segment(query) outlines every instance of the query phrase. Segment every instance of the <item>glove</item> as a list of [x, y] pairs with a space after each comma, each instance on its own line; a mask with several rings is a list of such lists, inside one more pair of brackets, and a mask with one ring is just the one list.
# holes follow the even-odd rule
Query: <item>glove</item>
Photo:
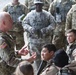
[[30, 30], [30, 34], [35, 36], [39, 38], [43, 36], [42, 35], [40, 29], [32, 28]]
[[37, 29], [33, 28], [31, 28], [30, 31], [31, 34], [36, 34], [37, 33]]
[[46, 28], [43, 28], [42, 27], [41, 32], [44, 38], [45, 35], [46, 37], [47, 31], [46, 33]]

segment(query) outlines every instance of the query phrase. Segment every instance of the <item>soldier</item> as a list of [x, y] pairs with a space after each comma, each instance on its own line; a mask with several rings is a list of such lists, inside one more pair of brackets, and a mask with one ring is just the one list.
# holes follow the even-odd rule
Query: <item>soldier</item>
[[9, 4], [4, 7], [3, 11], [8, 12], [11, 16], [13, 20], [13, 28], [8, 32], [11, 34], [15, 37], [16, 37], [16, 48], [19, 49], [24, 45], [23, 31], [23, 29], [22, 24], [18, 21], [18, 17], [22, 15], [23, 14], [25, 14], [26, 16], [28, 9], [27, 11], [27, 7], [23, 6], [25, 5], [20, 4], [18, 0], [12, 0], [12, 3]]
[[73, 74], [71, 75], [76, 75], [76, 29], [70, 29], [66, 31], [66, 36], [68, 44], [67, 47], [66, 52], [69, 57], [69, 62], [70, 64], [65, 67], [69, 68], [72, 72]]
[[67, 29], [66, 36], [68, 44], [66, 51], [66, 52], [68, 55], [70, 59], [69, 58], [69, 63], [70, 63], [76, 60], [76, 41], [75, 43], [76, 39], [76, 30], [74, 29], [69, 29], [68, 31]]
[[40, 61], [41, 57], [40, 59], [41, 48], [42, 50], [42, 45], [44, 45], [46, 43], [51, 43], [53, 32], [53, 31], [55, 28], [55, 20], [53, 16], [48, 12], [42, 9], [43, 5], [43, 1], [41, 0], [34, 0], [34, 3], [36, 7], [36, 9], [28, 13], [26, 17], [24, 18], [23, 23], [23, 27], [25, 32], [27, 32], [27, 37], [29, 50], [33, 51], [31, 52], [36, 51], [37, 53], [37, 60], [35, 61], [36, 65], [37, 69], [38, 68]]
[[53, 1], [50, 5], [49, 10], [50, 14], [51, 12], [52, 14], [55, 18], [57, 23], [57, 26], [54, 32], [53, 39], [52, 43], [56, 45], [57, 49], [64, 48], [65, 46], [65, 42], [66, 44], [65, 39], [65, 35], [64, 37], [65, 29], [65, 25], [66, 17], [67, 13], [71, 7], [74, 3], [72, 1], [68, 0], [60, 0], [62, 1], [55, 0], [57, 1]]
[[[29, 11], [34, 10], [35, 9], [34, 0], [25, 0], [25, 5], [28, 7]], [[53, 0], [44, 0], [44, 4], [43, 9], [47, 10], [48, 11], [49, 6], [52, 1]]]
[[[24, 47], [20, 50], [16, 50], [16, 52], [15, 51], [14, 49], [15, 45], [15, 40], [12, 36], [8, 34], [8, 31], [12, 28], [13, 24], [12, 18], [9, 16], [11, 15], [6, 12], [0, 12], [0, 75], [10, 75], [14, 72], [15, 68], [20, 61], [22, 61], [22, 59], [17, 57], [19, 56], [17, 55], [27, 55], [29, 51], [25, 48], [27, 47]], [[25, 59], [30, 62], [35, 58], [35, 54], [30, 57], [31, 58]], [[16, 53], [16, 55], [14, 54]]]
[[66, 21], [65, 31], [69, 29], [76, 29], [76, 4], [72, 6], [72, 7], [67, 14]]
[[[54, 54], [56, 51], [57, 50], [54, 44], [45, 44], [42, 48], [41, 55], [41, 59], [42, 61], [39, 67], [37, 75], [42, 75], [46, 75], [46, 70], [48, 68], [50, 68], [48, 67], [52, 65], [52, 61]], [[55, 69], [54, 72], [55, 74]], [[48, 74], [48, 73], [47, 72], [47, 74]], [[45, 73], [45, 74], [44, 74], [44, 73]]]

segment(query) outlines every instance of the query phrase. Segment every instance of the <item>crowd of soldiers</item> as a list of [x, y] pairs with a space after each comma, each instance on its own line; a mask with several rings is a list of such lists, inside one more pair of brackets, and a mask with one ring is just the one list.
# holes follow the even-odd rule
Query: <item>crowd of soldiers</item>
[[[49, 43], [53, 43], [56, 47], [58, 49], [63, 49], [61, 48], [65, 49], [67, 44], [65, 37], [65, 32], [69, 29], [73, 29], [71, 28], [75, 29], [76, 25], [76, 5], [74, 0], [25, 0], [25, 5], [22, 4], [18, 1], [20, 0], [12, 0], [12, 3], [6, 5], [3, 9], [3, 11], [8, 12], [11, 16], [13, 20], [13, 28], [9, 31], [7, 32], [12, 35], [14, 39], [13, 38], [15, 45], [14, 50], [22, 48], [22, 47], [24, 44], [29, 47], [28, 48], [30, 51], [30, 56], [31, 54], [31, 53], [36, 52], [37, 54], [37, 58], [34, 63], [35, 63], [35, 66], [37, 70], [41, 61], [41, 50], [43, 45]], [[9, 44], [9, 41], [7, 41], [8, 42]], [[8, 40], [8, 38], [6, 39]]]

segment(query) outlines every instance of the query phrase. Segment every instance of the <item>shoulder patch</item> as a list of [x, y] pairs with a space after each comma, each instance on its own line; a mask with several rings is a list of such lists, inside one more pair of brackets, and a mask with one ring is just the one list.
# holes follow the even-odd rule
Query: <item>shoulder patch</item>
[[0, 48], [4, 49], [4, 48], [8, 47], [7, 46], [6, 42], [3, 42], [0, 46]]

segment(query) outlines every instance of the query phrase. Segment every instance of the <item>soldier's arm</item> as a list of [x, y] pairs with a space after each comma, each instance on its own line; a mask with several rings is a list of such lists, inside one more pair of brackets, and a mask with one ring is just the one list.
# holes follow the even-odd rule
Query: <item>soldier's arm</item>
[[48, 10], [53, 16], [55, 11], [54, 5], [54, 2], [50, 3], [50, 5]]
[[65, 30], [65, 31], [69, 29], [71, 29], [72, 21], [72, 10], [73, 12], [72, 7], [67, 14], [66, 19]]
[[30, 11], [28, 11], [28, 7], [25, 5], [26, 6], [22, 5], [22, 9], [25, 15], [28, 15], [26, 14]]
[[49, 17], [49, 24], [47, 28], [47, 32], [50, 32], [55, 29], [56, 25], [56, 22], [53, 16], [50, 14]]
[[30, 32], [31, 27], [32, 28], [29, 23], [29, 14], [27, 14], [25, 18], [23, 20], [22, 25], [24, 29], [24, 31]]
[[[13, 65], [17, 63], [13, 61], [16, 60], [15, 57], [14, 49], [13, 51], [9, 46], [9, 44], [5, 41], [6, 40], [2, 38], [1, 40], [0, 38], [0, 58], [1, 62], [0, 63], [2, 63], [2, 62], [7, 64], [5, 65], [8, 65], [14, 67], [15, 67], [15, 65]], [[19, 60], [18, 59], [18, 61], [19, 61]]]
[[72, 54], [74, 58], [73, 62], [74, 61], [76, 61], [76, 48], [75, 48]]
[[56, 25], [56, 22], [53, 16], [49, 13], [48, 14], [48, 24], [49, 22], [48, 26], [41, 29], [42, 34], [46, 34], [46, 35], [50, 33], [53, 33], [51, 32], [55, 29]]
[[27, 14], [29, 12], [27, 7], [21, 4], [22, 9], [23, 13], [23, 14], [18, 17], [18, 21], [21, 22], [22, 22], [22, 21]]

